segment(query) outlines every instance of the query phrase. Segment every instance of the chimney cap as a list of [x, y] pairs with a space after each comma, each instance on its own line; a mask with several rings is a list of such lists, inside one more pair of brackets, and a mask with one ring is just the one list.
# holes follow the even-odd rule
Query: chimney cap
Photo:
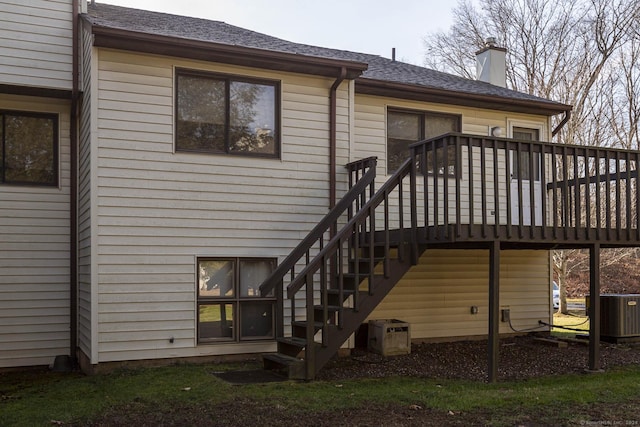
[[488, 50], [494, 50], [501, 51], [506, 53], [508, 49], [501, 47], [499, 47], [497, 41], [496, 37], [487, 37], [484, 41], [484, 45], [481, 49], [476, 52], [476, 56], [487, 51]]
[[497, 47], [496, 37], [487, 37], [485, 40], [485, 47]]

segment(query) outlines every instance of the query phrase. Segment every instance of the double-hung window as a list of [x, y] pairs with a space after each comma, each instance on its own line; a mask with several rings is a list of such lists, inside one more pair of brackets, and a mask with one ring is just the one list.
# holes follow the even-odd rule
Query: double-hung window
[[[398, 169], [403, 162], [409, 157], [409, 145], [416, 142], [452, 132], [459, 132], [461, 119], [459, 115], [419, 111], [388, 109], [387, 114], [387, 173], [391, 174]], [[448, 156], [447, 165], [439, 165], [439, 168], [446, 169], [450, 175], [454, 168], [455, 152], [451, 151]], [[428, 161], [427, 170], [432, 171], [432, 162]], [[444, 161], [441, 153], [438, 157], [439, 164]]]
[[279, 119], [279, 83], [274, 81], [244, 78], [177, 69], [176, 87], [175, 140], [176, 151], [198, 152], [279, 158], [280, 152]]
[[46, 114], [10, 111], [0, 111], [0, 184], [15, 184], [41, 186], [58, 186], [58, 116], [54, 114]]
[[240, 341], [266, 339], [272, 339], [275, 335], [275, 296], [271, 294], [264, 297], [260, 295], [259, 286], [276, 269], [276, 259], [270, 258], [199, 258], [198, 263], [198, 342]]

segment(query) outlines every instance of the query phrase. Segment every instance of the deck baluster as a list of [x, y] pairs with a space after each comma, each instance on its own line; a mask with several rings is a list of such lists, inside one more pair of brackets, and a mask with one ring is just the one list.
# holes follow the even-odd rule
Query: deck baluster
[[631, 238], [632, 219], [631, 216], [631, 171], [630, 167], [631, 161], [631, 153], [627, 151], [623, 154], [625, 154], [625, 199], [626, 203], [625, 210], [626, 228], [627, 232], [626, 239], [629, 241]]
[[[468, 167], [468, 181], [469, 191], [468, 189], [469, 196], [468, 200], [469, 206], [469, 236], [472, 237], [474, 236], [473, 227], [475, 222], [474, 197], [474, 180], [475, 170], [473, 162], [473, 139], [470, 137], [466, 137], [467, 142], [466, 149], [467, 147]], [[458, 172], [462, 175], [462, 171]]]
[[481, 207], [482, 229], [481, 234], [483, 238], [487, 238], [487, 191], [486, 168], [486, 142], [485, 138], [481, 138], [480, 143], [480, 153], [481, 165], [480, 169], [481, 175], [480, 179], [481, 183]]
[[499, 238], [500, 215], [500, 206], [499, 202], [500, 198], [499, 185], [499, 171], [498, 152], [497, 141], [493, 140], [491, 146], [492, 146], [493, 176], [493, 185], [494, 193], [493, 197], [494, 231], [494, 236], [496, 239]]

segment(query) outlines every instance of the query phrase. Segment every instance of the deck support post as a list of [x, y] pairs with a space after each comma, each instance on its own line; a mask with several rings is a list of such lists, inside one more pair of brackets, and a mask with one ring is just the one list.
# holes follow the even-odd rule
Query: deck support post
[[499, 323], [500, 313], [499, 292], [500, 288], [499, 284], [500, 268], [500, 242], [496, 240], [491, 243], [489, 257], [489, 311], [488, 316], [489, 320], [488, 347], [488, 383], [494, 383], [497, 381], [498, 371], [499, 345]]
[[588, 370], [591, 372], [596, 372], [600, 371], [600, 244], [595, 244], [589, 247], [590, 259], [590, 274], [589, 297], [589, 303], [588, 312], [590, 325], [589, 334], [589, 366]]

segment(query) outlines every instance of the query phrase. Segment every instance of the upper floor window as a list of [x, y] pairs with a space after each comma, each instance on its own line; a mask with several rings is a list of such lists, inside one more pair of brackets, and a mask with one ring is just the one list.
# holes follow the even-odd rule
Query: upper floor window
[[54, 114], [48, 114], [8, 111], [0, 111], [0, 183], [47, 186], [56, 186], [58, 182], [58, 117]]
[[271, 81], [248, 79], [182, 70], [178, 70], [176, 86], [176, 150], [271, 157], [279, 157], [280, 152], [279, 129], [279, 83]]
[[[409, 156], [409, 152], [408, 148], [410, 144], [451, 132], [459, 132], [461, 127], [459, 115], [417, 111], [401, 110], [388, 110], [387, 115], [387, 173], [390, 174], [397, 170], [400, 166]], [[455, 159], [455, 155], [450, 155], [448, 161], [452, 163]]]

